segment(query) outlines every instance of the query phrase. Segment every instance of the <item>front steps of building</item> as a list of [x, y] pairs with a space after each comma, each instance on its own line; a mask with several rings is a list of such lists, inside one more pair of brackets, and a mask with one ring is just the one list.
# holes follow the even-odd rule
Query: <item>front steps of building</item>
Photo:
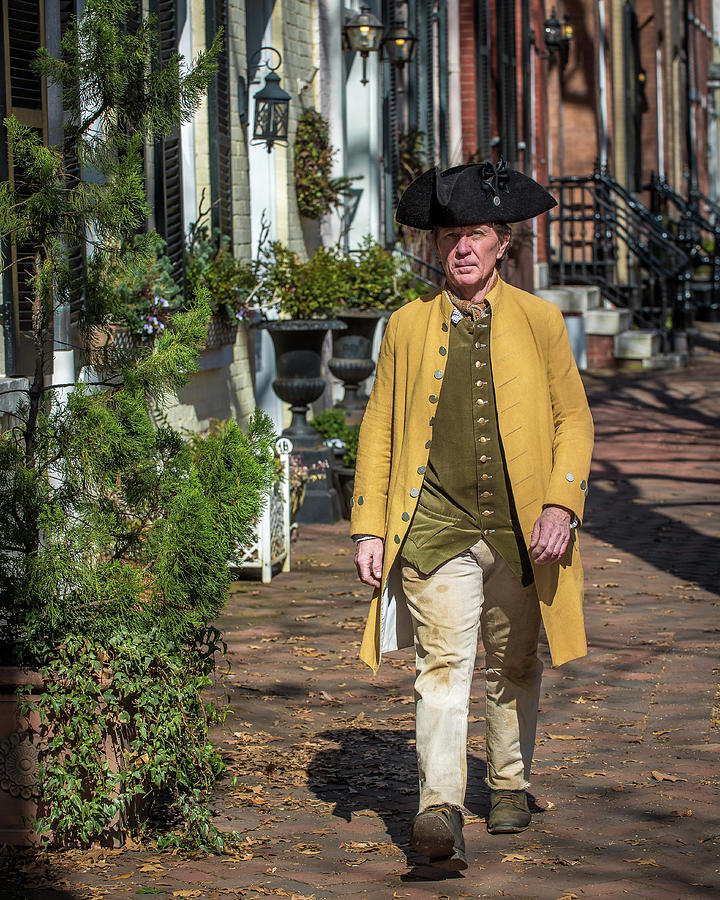
[[670, 353], [661, 353], [661, 336], [659, 331], [630, 328], [632, 315], [630, 310], [610, 307], [603, 301], [599, 287], [587, 285], [563, 285], [535, 290], [537, 295], [554, 303], [561, 309], [567, 326], [574, 355], [580, 370], [591, 369], [629, 368], [655, 369], [680, 367], [687, 364], [687, 350]]

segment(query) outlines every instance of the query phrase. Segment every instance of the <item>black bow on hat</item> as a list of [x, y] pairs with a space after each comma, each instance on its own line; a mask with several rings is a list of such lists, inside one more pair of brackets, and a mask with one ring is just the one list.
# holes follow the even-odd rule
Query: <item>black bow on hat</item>
[[437, 166], [425, 172], [410, 184], [400, 199], [396, 213], [398, 223], [421, 229], [430, 229], [435, 226], [467, 226], [488, 223], [512, 223], [535, 217], [557, 205], [556, 200], [535, 180], [507, 166], [502, 157], [496, 165], [488, 161], [456, 166], [441, 172]]

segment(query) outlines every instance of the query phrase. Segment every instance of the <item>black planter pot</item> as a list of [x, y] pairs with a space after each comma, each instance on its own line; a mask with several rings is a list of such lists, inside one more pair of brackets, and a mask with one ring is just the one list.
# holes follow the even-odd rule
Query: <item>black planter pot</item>
[[338, 314], [338, 319], [347, 326], [347, 331], [333, 335], [333, 357], [328, 361], [328, 366], [333, 375], [343, 382], [344, 390], [344, 398], [335, 405], [344, 409], [350, 418], [360, 418], [369, 398], [359, 390], [360, 383], [372, 374], [376, 365], [372, 359], [372, 343], [378, 320], [389, 315], [386, 310], [371, 309], [369, 310], [347, 310]]
[[343, 330], [347, 327], [342, 321], [328, 320], [291, 320], [265, 321], [253, 326], [266, 329], [270, 334], [274, 345], [276, 360], [276, 378], [273, 383], [273, 388], [278, 397], [291, 405], [292, 418], [290, 426], [282, 432], [299, 448], [315, 448], [321, 445], [320, 435], [307, 423], [306, 415], [310, 404], [321, 396], [325, 387], [325, 380], [322, 373], [322, 348], [327, 330]]

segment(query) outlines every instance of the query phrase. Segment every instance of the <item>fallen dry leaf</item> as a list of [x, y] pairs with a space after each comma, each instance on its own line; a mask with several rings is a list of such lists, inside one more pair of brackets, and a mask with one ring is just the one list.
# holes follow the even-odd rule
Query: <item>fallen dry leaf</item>
[[548, 734], [547, 737], [554, 740], [564, 740], [568, 741], [581, 740], [585, 740], [589, 739], [585, 736], [579, 736], [560, 734]]
[[688, 780], [672, 774], [663, 773], [653, 769], [651, 773], [652, 777], [657, 781], [661, 782], [664, 781], [675, 782], [682, 781], [684, 782]]
[[639, 858], [633, 859], [626, 859], [623, 861], [630, 863], [634, 863], [639, 865], [643, 865], [656, 867], [660, 867], [658, 863], [652, 858], [645, 859]]
[[513, 862], [517, 861], [524, 862], [535, 862], [536, 860], [532, 857], [523, 854], [517, 853], [507, 853], [502, 858], [501, 862]]

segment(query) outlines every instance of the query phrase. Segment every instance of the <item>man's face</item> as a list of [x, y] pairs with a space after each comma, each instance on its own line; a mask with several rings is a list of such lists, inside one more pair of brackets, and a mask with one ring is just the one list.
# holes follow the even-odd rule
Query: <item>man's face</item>
[[500, 238], [491, 224], [481, 224], [474, 226], [452, 227], [440, 227], [436, 229], [435, 236], [439, 259], [449, 282], [459, 295], [477, 291], [486, 285], [490, 280], [498, 261], [502, 258], [509, 242], [509, 236]]

